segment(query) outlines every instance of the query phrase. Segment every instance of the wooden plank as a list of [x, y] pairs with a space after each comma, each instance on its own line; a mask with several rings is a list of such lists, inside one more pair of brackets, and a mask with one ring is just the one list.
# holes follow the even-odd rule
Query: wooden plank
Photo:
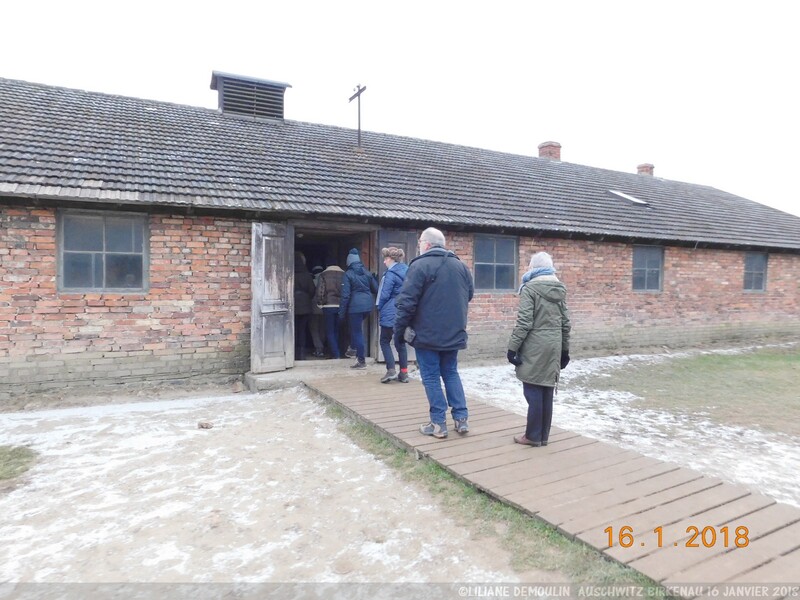
[[[735, 528], [731, 526], [728, 533], [728, 541], [730, 551], [702, 562], [697, 562], [690, 567], [672, 574], [663, 581], [666, 585], [700, 582], [708, 582], [709, 574], [713, 574], [715, 581], [726, 581], [751, 570], [754, 564], [768, 563], [800, 546], [800, 522], [796, 522], [750, 542], [740, 538], [739, 543], [747, 546], [737, 547]], [[714, 528], [715, 532], [715, 543], [726, 543], [718, 528]], [[712, 544], [710, 533], [705, 542]], [[800, 576], [796, 581], [800, 584]], [[800, 569], [800, 563], [796, 566]]]
[[[727, 549], [720, 545], [707, 548], [686, 548], [685, 545], [689, 538], [685, 531], [678, 541], [676, 546], [671, 547], [673, 551], [667, 552], [671, 548], [663, 548], [640, 559], [635, 560], [628, 563], [631, 567], [645, 573], [657, 581], [661, 581], [675, 573], [679, 572], [702, 560], [707, 560], [719, 554], [724, 553]], [[796, 507], [780, 504], [773, 504], [726, 524], [733, 529], [741, 525], [748, 526], [751, 542], [771, 532], [796, 522], [800, 516], [800, 512]], [[698, 527], [707, 524], [697, 522]]]
[[593, 510], [584, 515], [563, 520], [554, 515], [560, 528], [568, 534], [574, 535], [593, 528], [604, 529], [609, 526], [621, 526], [629, 516], [634, 515], [654, 507], [713, 488], [721, 484], [719, 480], [711, 478], [702, 478], [677, 487], [671, 488], [662, 492], [628, 502], [608, 507], [597, 511]]
[[[521, 492], [505, 494], [509, 499], [520, 505], [546, 505], [548, 510], [558, 509], [561, 515], [580, 515], [586, 512], [586, 502], [589, 502], [593, 510], [622, 501], [611, 495], [621, 493], [622, 488], [632, 480], [640, 477], [644, 474], [669, 474], [679, 472], [674, 466], [656, 461], [641, 461], [634, 459], [615, 466], [611, 469], [594, 470], [590, 472], [591, 478], [575, 476], [550, 482], [546, 484], [533, 486]], [[628, 492], [629, 500], [639, 497], [638, 491]], [[682, 478], [683, 483], [687, 479], [687, 475]]]
[[[469, 398], [471, 432], [465, 435], [452, 434], [444, 441], [419, 434], [419, 425], [426, 421], [429, 409], [422, 385], [384, 385], [373, 379], [341, 379], [313, 382], [308, 387], [377, 427], [398, 444], [433, 460], [468, 483], [504, 502], [556, 525], [563, 533], [575, 537], [652, 578], [670, 585], [697, 584], [701, 590], [709, 578], [748, 582], [799, 582], [800, 563], [800, 508], [776, 503], [770, 498], [663, 461], [555, 427], [547, 447], [533, 448], [514, 444], [512, 437], [524, 431], [525, 416]], [[726, 548], [722, 542], [710, 547], [687, 548], [687, 527], [714, 527], [717, 534], [726, 524], [733, 533], [740, 524], [750, 528], [748, 548]], [[619, 528], [628, 525], [634, 533], [634, 542], [628, 549], [619, 545]], [[661, 527], [662, 545], [658, 546], [654, 528]], [[609, 526], [614, 544], [609, 547]]]
[[774, 500], [762, 495], [753, 495], [743, 488], [725, 484], [716, 490], [718, 495], [709, 495], [693, 496], [634, 515], [626, 520], [626, 525], [630, 526], [636, 535], [643, 534], [638, 544], [626, 549], [618, 545], [607, 547], [608, 535], [600, 530], [590, 530], [578, 535], [580, 539], [599, 549], [620, 562], [627, 563], [657, 551], [657, 538], [653, 532], [656, 527], [662, 527], [662, 546], [669, 548], [686, 537], [687, 528], [701, 524], [707, 524], [720, 527], [774, 503]]
[[535, 485], [540, 481], [552, 481], [570, 477], [575, 473], [588, 472], [605, 464], [615, 463], [628, 457], [635, 456], [634, 452], [619, 449], [618, 453], [606, 456], [599, 456], [593, 451], [596, 443], [571, 449], [568, 453], [559, 455], [566, 458], [569, 464], [563, 464], [563, 460], [558, 466], [546, 460], [548, 455], [530, 453], [529, 468], [523, 470], [501, 466], [489, 471], [471, 475], [470, 480], [482, 486], [497, 489], [499, 494], [506, 494], [508, 490], [524, 489]]
[[757, 567], [743, 574], [734, 577], [729, 581], [740, 583], [764, 583], [777, 584], [784, 583], [789, 585], [783, 586], [774, 586], [780, 590], [786, 590], [781, 597], [779, 590], [775, 597], [796, 598], [800, 597], [800, 548], [796, 549], [765, 564]]

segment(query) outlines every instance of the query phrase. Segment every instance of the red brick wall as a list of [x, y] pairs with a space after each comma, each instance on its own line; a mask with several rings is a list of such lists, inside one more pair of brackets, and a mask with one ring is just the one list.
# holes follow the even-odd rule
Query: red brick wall
[[[800, 337], [800, 255], [769, 254], [766, 292], [743, 291], [744, 251], [734, 251], [665, 247], [664, 256], [663, 290], [659, 293], [632, 291], [632, 248], [631, 244], [520, 237], [519, 242], [519, 279], [526, 272], [532, 253], [545, 250], [553, 257], [559, 277], [568, 287], [568, 303], [573, 324], [573, 352], [587, 354], [635, 350], [661, 346], [675, 348], [714, 343], [735, 343], [767, 338]], [[517, 293], [479, 293], [470, 305], [469, 325], [470, 345], [466, 355], [476, 357], [502, 357], [516, 314], [518, 299]], [[472, 268], [472, 235], [445, 232], [449, 246]]]
[[211, 375], [222, 378], [246, 372], [249, 362], [250, 284], [250, 222], [207, 217], [151, 216], [149, 220], [150, 238], [150, 290], [144, 294], [70, 294], [56, 292], [56, 215], [53, 209], [30, 210], [2, 206], [0, 216], [0, 380], [7, 382], [5, 394], [24, 389], [56, 389], [64, 385], [183, 378]]
[[[21, 393], [80, 385], [106, 385], [128, 382], [238, 376], [249, 369], [250, 301], [250, 221], [231, 219], [154, 215], [149, 218], [150, 290], [143, 294], [58, 294], [56, 287], [56, 212], [52, 209], [26, 209], [1, 206], [0, 217], [0, 399]], [[587, 355], [665, 346], [677, 348], [716, 342], [746, 342], [767, 337], [800, 337], [800, 255], [770, 254], [766, 292], [742, 291], [744, 252], [665, 247], [663, 291], [659, 293], [635, 292], [631, 290], [632, 248], [629, 244], [538, 238], [519, 238], [519, 276], [523, 274], [534, 251], [545, 250], [553, 256], [560, 278], [567, 284], [573, 325], [573, 353]], [[502, 358], [517, 311], [518, 294], [477, 292], [470, 307], [468, 357]], [[448, 244], [470, 268], [473, 264], [473, 234], [445, 231]]]

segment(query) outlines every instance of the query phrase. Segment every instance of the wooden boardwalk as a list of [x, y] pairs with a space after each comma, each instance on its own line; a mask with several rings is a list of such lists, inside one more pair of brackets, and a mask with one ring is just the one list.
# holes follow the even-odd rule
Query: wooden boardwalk
[[682, 467], [554, 427], [547, 447], [534, 448], [513, 443], [512, 436], [524, 432], [524, 417], [468, 397], [471, 433], [461, 436], [453, 432], [449, 417], [450, 436], [442, 441], [419, 434], [417, 427], [428, 419], [428, 405], [421, 382], [381, 384], [373, 377], [327, 377], [307, 377], [305, 385], [373, 427], [398, 445], [434, 461], [463, 480], [499, 500], [551, 524], [570, 537], [577, 538], [611, 558], [633, 568], [665, 586], [691, 586], [694, 591], [706, 584], [729, 582], [768, 584], [766, 597], [800, 597], [800, 569], [800, 509], [774, 500]]

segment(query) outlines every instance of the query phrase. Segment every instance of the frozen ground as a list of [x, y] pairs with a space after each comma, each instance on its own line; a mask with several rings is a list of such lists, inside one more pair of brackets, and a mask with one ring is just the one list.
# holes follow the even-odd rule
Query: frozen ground
[[[475, 539], [427, 492], [402, 480], [388, 467], [353, 444], [324, 413], [322, 404], [297, 387], [268, 394], [247, 394], [0, 414], [0, 444], [27, 445], [39, 452], [39, 460], [14, 489], [0, 493], [0, 582], [112, 583], [117, 582], [487, 582], [548, 581], [555, 574], [536, 571], [516, 573], [510, 568], [510, 554], [490, 539]], [[15, 597], [13, 589], [0, 584], [0, 598]], [[213, 429], [197, 428], [202, 421], [212, 422]], [[91, 597], [81, 587], [73, 597]]]
[[[431, 495], [408, 483], [340, 434], [317, 400], [296, 388], [265, 394], [243, 394], [0, 414], [0, 444], [29, 445], [39, 453], [38, 462], [16, 488], [0, 493], [0, 582], [378, 582], [548, 582], [565, 580], [557, 573], [512, 571], [509, 554], [490, 539], [474, 539]], [[800, 507], [800, 439], [712, 423], [701, 415], [679, 415], [631, 407], [631, 396], [578, 388], [569, 383], [582, 373], [610, 371], [629, 361], [664, 360], [653, 355], [574, 360], [564, 374], [553, 417], [556, 425], [745, 486]], [[524, 416], [526, 405], [511, 365], [461, 369], [467, 393]], [[213, 422], [212, 429], [197, 429], [200, 420]], [[0, 584], [0, 599], [8, 588]]]
[[[800, 507], [800, 437], [716, 424], [701, 414], [683, 415], [654, 410], [642, 410], [631, 406], [632, 396], [625, 393], [599, 392], [574, 386], [570, 383], [580, 375], [592, 373], [607, 373], [631, 361], [640, 362], [666, 360], [666, 356], [633, 355], [628, 356], [573, 360], [562, 373], [562, 380], [554, 408], [553, 425], [622, 446], [645, 455], [679, 464], [732, 483], [741, 484], [786, 503]], [[521, 415], [527, 412], [521, 383], [516, 379], [512, 365], [461, 369], [462, 379], [468, 392], [490, 403]]]

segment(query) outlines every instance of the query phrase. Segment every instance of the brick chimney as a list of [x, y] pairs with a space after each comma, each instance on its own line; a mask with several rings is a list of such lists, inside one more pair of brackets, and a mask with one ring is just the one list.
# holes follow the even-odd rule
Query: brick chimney
[[654, 165], [649, 163], [645, 163], [637, 165], [637, 173], [640, 175], [646, 175], [653, 176], [654, 172]]
[[561, 144], [553, 141], [546, 141], [538, 145], [539, 153], [539, 157], [559, 161], [561, 160], [560, 152], [561, 148]]

